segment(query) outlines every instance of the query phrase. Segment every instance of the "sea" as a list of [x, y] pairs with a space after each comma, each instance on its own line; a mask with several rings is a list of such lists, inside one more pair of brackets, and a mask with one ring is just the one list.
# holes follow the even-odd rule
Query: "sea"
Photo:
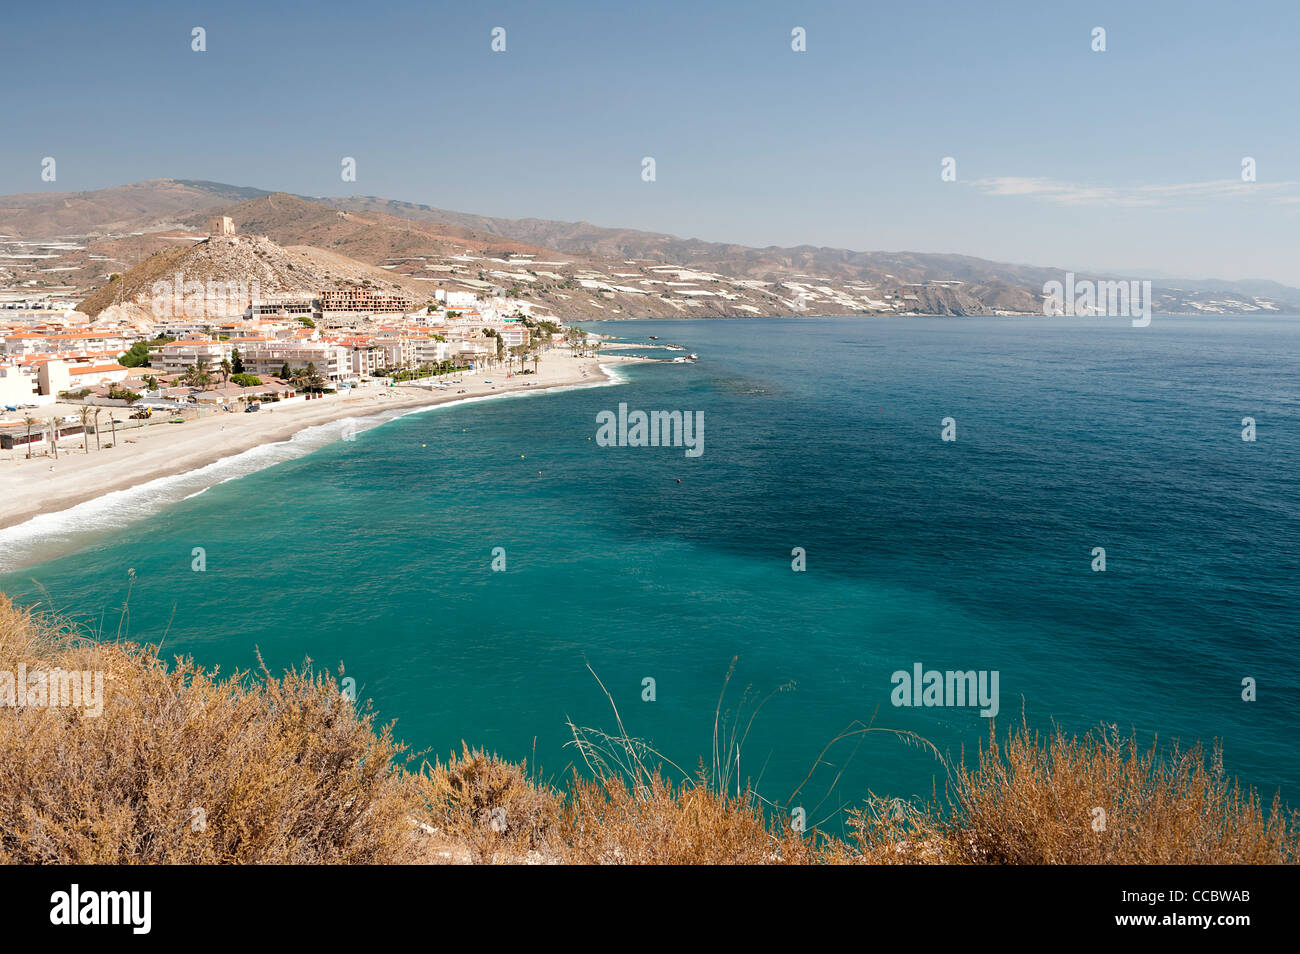
[[[828, 824], [871, 794], [943, 801], [951, 767], [1014, 726], [1134, 735], [1145, 745], [1221, 744], [1225, 772], [1294, 804], [1300, 792], [1300, 401], [1300, 318], [1155, 317], [1148, 327], [1102, 318], [816, 318], [602, 322], [585, 325], [654, 360], [614, 369], [612, 383], [472, 401], [308, 430], [294, 439], [0, 531], [0, 592], [75, 619], [98, 638], [142, 640], [223, 670], [311, 665], [344, 676], [421, 761], [470, 745], [507, 757], [556, 782], [585, 767], [570, 726], [630, 735], [650, 746], [671, 777], [712, 769], [718, 736], [732, 785], [748, 784], [773, 806], [804, 806], [810, 822]], [[599, 421], [620, 415], [679, 411], [702, 424], [696, 449], [602, 438]], [[973, 673], [996, 702], [963, 697], [947, 673]]]

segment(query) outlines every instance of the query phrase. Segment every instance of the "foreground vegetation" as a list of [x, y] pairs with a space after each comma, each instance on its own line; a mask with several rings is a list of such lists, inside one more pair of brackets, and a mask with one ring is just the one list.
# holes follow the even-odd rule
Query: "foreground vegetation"
[[1144, 746], [1108, 730], [1078, 738], [1017, 726], [1000, 738], [992, 733], [971, 766], [952, 765], [943, 802], [925, 805], [869, 796], [829, 833], [796, 830], [787, 807], [767, 805], [725, 775], [729, 746], [724, 729], [710, 769], [669, 780], [651, 749], [624, 734], [571, 727], [584, 771], [555, 784], [531, 776], [527, 768], [469, 748], [440, 761], [417, 760], [327, 675], [305, 671], [218, 674], [181, 659], [166, 665], [153, 648], [113, 640], [89, 641], [68, 625], [30, 614], [0, 596], [0, 671], [102, 671], [105, 675], [103, 712], [94, 718], [74, 708], [0, 708], [0, 861], [11, 863], [773, 863], [1024, 864], [1087, 863], [1294, 863], [1300, 855], [1296, 814], [1225, 778], [1216, 752]]

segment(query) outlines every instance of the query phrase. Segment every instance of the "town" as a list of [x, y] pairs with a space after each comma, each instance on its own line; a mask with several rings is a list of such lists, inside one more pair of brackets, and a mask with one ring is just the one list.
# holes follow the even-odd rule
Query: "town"
[[[114, 444], [119, 429], [185, 421], [215, 413], [253, 412], [283, 402], [301, 402], [355, 389], [399, 386], [446, 390], [465, 375], [497, 371], [506, 377], [535, 374], [551, 347], [562, 344], [570, 353], [595, 353], [601, 345], [575, 328], [563, 328], [556, 320], [529, 317], [529, 305], [492, 286], [481, 293], [435, 288], [427, 299], [361, 284], [322, 287], [309, 292], [261, 292], [256, 282], [199, 282], [177, 273], [172, 280], [155, 282], [145, 317], [127, 318], [111, 309], [94, 318], [59, 300], [0, 312], [0, 446], [28, 457], [58, 455], [60, 442], [103, 449], [102, 428], [109, 426]], [[228, 217], [216, 217], [209, 223], [210, 241], [240, 242]]]

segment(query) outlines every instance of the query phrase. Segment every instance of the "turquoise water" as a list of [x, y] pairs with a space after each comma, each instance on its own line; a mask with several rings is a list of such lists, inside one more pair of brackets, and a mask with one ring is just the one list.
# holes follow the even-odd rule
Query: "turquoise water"
[[[743, 749], [741, 772], [782, 802], [806, 774], [824, 745], [854, 718], [918, 732], [953, 754], [984, 739], [988, 722], [974, 709], [893, 707], [891, 673], [925, 668], [999, 671], [1002, 726], [1019, 717], [1084, 731], [1103, 722], [1171, 739], [1222, 738], [1227, 772], [1296, 802], [1300, 776], [1297, 564], [1300, 560], [1300, 417], [1295, 388], [1300, 322], [1157, 318], [1146, 330], [1106, 320], [852, 319], [639, 322], [590, 326], [643, 343], [651, 334], [700, 354], [700, 363], [626, 367], [624, 384], [453, 406], [401, 417], [340, 442], [329, 428], [199, 477], [125, 496], [81, 518], [94, 533], [70, 536], [68, 519], [46, 521], [39, 537], [0, 534], [0, 559], [45, 559], [0, 577], [0, 588], [27, 602], [48, 601], [113, 634], [133, 568], [128, 633], [225, 668], [254, 666], [257, 648], [273, 670], [311, 660], [346, 671], [412, 746], [444, 754], [464, 739], [560, 775], [573, 759], [565, 721], [615, 728], [589, 662], [615, 697], [627, 728], [688, 769], [710, 758], [715, 705], [731, 656], [740, 657], [732, 692], [798, 684], [768, 702]], [[835, 748], [800, 798], [813, 820], [867, 792], [927, 795], [942, 771], [927, 753], [882, 734]], [[704, 455], [692, 460], [680, 448], [598, 447], [594, 416], [622, 402], [634, 409], [703, 411]], [[1258, 702], [1241, 701], [1242, 678], [1258, 680]], [[941, 419], [957, 419], [957, 441], [940, 441]], [[792, 548], [807, 550], [807, 572], [791, 571]], [[1258, 441], [1240, 439], [1244, 416], [1256, 418]], [[191, 570], [193, 547], [206, 548], [207, 572]], [[1092, 549], [1106, 549], [1107, 572], [1092, 572]], [[491, 572], [493, 547], [505, 548], [506, 571]], [[642, 702], [643, 678], [656, 679], [656, 701]], [[814, 815], [834, 772], [845, 774]]]

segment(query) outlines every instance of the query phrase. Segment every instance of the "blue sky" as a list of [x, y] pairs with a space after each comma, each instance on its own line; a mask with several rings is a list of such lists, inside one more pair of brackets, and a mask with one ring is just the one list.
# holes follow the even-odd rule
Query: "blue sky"
[[[0, 100], [0, 193], [89, 190], [154, 177], [197, 178], [314, 195], [377, 195], [481, 214], [578, 220], [754, 245], [814, 244], [873, 250], [957, 252], [1005, 261], [1130, 273], [1137, 277], [1268, 278], [1300, 286], [1300, 124], [1295, 77], [1300, 55], [1300, 3], [864, 3], [693, 2], [365, 3], [316, 0], [309, 3], [18, 4], [7, 7], [0, 49], [6, 93]], [[357, 182], [339, 178], [343, 156], [357, 159]], [[57, 159], [57, 182], [40, 181], [44, 156]], [[940, 181], [940, 162], [954, 156], [958, 181]], [[1241, 182], [1242, 158], [1256, 159], [1257, 182]], [[190, 50], [194, 26], [206, 29], [207, 52]], [[791, 29], [806, 29], [807, 52], [791, 50]], [[491, 30], [506, 28], [506, 52], [491, 51]], [[1106, 28], [1106, 52], [1092, 52], [1092, 29]], [[656, 182], [640, 178], [645, 156], [656, 159]]]

